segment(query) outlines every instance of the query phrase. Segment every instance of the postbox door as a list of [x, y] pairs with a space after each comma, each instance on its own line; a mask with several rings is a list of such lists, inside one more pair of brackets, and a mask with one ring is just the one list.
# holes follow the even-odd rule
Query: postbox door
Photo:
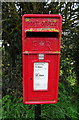
[[[56, 93], [58, 89], [58, 76], [59, 72], [58, 70], [59, 64], [58, 66], [59, 55], [44, 55], [45, 59], [46, 60], [38, 60], [38, 55], [30, 54], [32, 55], [28, 55], [27, 54], [26, 59], [28, 59], [27, 72], [28, 70], [28, 80], [27, 85], [28, 83], [27, 87], [28, 86], [27, 92], [28, 90], [28, 101], [33, 101], [31, 100], [38, 101], [46, 101], [48, 100], [53, 101], [57, 101], [57, 93]], [[41, 68], [34, 68], [39, 66], [39, 67], [43, 67]], [[38, 73], [40, 75], [35, 75]], [[34, 70], [36, 69], [37, 71]], [[44, 76], [45, 74], [45, 78]], [[38, 78], [35, 78], [36, 77]]]

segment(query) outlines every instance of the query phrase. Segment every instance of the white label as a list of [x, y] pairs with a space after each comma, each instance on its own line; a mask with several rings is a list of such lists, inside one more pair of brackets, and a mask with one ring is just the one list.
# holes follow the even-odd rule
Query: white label
[[48, 63], [46, 62], [35, 62], [34, 65], [34, 90], [47, 90], [48, 86]]

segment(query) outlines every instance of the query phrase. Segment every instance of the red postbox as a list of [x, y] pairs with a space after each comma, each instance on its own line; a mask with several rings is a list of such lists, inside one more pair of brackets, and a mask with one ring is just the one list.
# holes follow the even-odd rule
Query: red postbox
[[22, 18], [22, 56], [23, 74], [23, 103], [26, 104], [45, 104], [56, 103], [58, 100], [58, 82], [59, 74], [60, 56], [60, 49], [61, 37], [62, 19], [61, 15], [56, 15], [38, 14], [24, 14]]

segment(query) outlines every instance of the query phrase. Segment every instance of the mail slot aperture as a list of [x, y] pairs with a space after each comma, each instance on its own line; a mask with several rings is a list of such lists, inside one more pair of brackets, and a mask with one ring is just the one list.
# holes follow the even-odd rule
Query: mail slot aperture
[[56, 37], [57, 39], [58, 35], [58, 32], [26, 32], [26, 36], [29, 37], [54, 37], [55, 38]]

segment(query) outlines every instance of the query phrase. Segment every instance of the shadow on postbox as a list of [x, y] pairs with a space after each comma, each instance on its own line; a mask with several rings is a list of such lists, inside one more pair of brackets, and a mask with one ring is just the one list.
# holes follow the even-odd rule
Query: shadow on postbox
[[60, 48], [61, 36], [62, 18], [60, 15], [56, 15], [38, 14], [24, 14], [22, 18], [22, 54], [23, 78], [23, 103], [26, 104], [49, 104], [56, 103], [58, 100], [58, 83], [59, 75], [60, 57]]

